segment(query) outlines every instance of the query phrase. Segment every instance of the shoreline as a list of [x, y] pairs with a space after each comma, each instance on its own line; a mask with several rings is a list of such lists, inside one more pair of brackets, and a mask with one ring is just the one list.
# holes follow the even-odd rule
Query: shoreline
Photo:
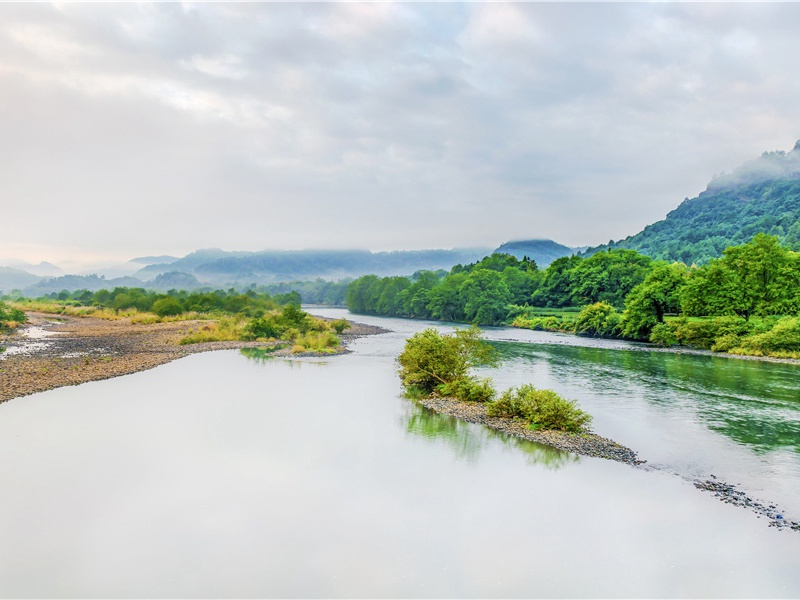
[[[132, 324], [129, 319], [107, 320], [89, 316], [79, 317], [30, 312], [28, 324], [0, 338], [0, 346], [9, 347], [10, 353], [0, 353], [0, 403], [13, 399], [61, 387], [112, 378], [147, 370], [193, 354], [218, 350], [250, 348], [266, 348], [275, 346], [277, 342], [226, 341], [179, 345], [179, 341], [193, 330], [204, 325], [209, 321], [182, 321], [148, 324]], [[351, 327], [339, 335], [341, 346], [338, 352], [323, 356], [347, 353], [347, 345], [355, 338], [385, 332], [383, 328], [351, 322]], [[276, 351], [275, 356], [308, 356], [313, 354], [307, 353], [292, 355], [288, 349]], [[32, 330], [35, 336], [25, 335]]]
[[486, 414], [486, 407], [484, 403], [468, 402], [451, 398], [433, 397], [413, 398], [415, 402], [432, 411], [450, 416], [466, 422], [480, 424], [497, 431], [522, 439], [546, 445], [570, 453], [620, 462], [633, 466], [640, 466], [647, 461], [639, 459], [636, 452], [610, 439], [602, 437], [592, 432], [579, 434], [555, 430], [532, 430], [522, 421], [506, 417], [491, 417]]

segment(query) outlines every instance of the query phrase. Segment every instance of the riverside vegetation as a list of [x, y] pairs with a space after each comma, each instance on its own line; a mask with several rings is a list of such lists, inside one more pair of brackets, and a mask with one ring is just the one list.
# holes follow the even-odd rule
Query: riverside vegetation
[[491, 417], [504, 417], [523, 420], [530, 429], [559, 430], [574, 433], [583, 433], [591, 421], [591, 417], [572, 402], [561, 397], [552, 390], [540, 390], [531, 385], [524, 385], [506, 390], [498, 399], [490, 378], [479, 379], [469, 374], [471, 368], [481, 366], [494, 366], [498, 364], [497, 354], [491, 346], [481, 339], [480, 330], [476, 327], [464, 330], [457, 330], [451, 335], [442, 335], [431, 327], [415, 334], [407, 340], [403, 351], [397, 358], [401, 380], [411, 396], [428, 396], [451, 397], [462, 402], [485, 403], [487, 415]]
[[744, 355], [800, 358], [800, 254], [779, 243], [778, 237], [759, 233], [748, 243], [726, 248], [721, 257], [701, 266], [656, 261], [633, 250], [615, 249], [599, 252], [585, 258], [576, 255], [558, 259], [542, 272], [533, 261], [496, 253], [468, 266], [457, 265], [443, 277], [431, 272], [419, 272], [410, 278], [367, 275], [353, 281], [347, 288], [347, 305], [352, 312], [394, 316], [424, 318], [489, 325], [509, 324], [518, 327], [651, 342], [663, 345], [683, 345]]
[[173, 291], [163, 294], [139, 288], [121, 288], [112, 290], [63, 292], [35, 299], [17, 298], [6, 308], [0, 303], [0, 326], [25, 318], [25, 310], [65, 316], [90, 316], [107, 320], [128, 319], [131, 324], [148, 324], [178, 321], [206, 321], [180, 340], [180, 344], [188, 344], [223, 341], [266, 341], [280, 343], [289, 347], [293, 353], [330, 353], [339, 351], [340, 341], [338, 335], [351, 325], [344, 319], [328, 321], [311, 316], [300, 308], [300, 296], [296, 292], [273, 296], [252, 291], [240, 294], [234, 290], [206, 292]]

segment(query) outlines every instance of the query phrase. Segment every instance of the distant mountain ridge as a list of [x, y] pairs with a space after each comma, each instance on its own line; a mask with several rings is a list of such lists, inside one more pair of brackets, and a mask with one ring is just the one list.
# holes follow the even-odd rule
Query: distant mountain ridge
[[200, 281], [221, 284], [236, 282], [272, 283], [279, 281], [311, 279], [319, 277], [326, 279], [339, 279], [372, 273], [384, 276], [391, 275], [408, 275], [418, 270], [450, 269], [454, 264], [474, 262], [490, 252], [489, 248], [463, 248], [462, 249], [377, 252], [371, 252], [367, 250], [316, 250], [241, 252], [228, 252], [217, 249], [207, 249], [199, 250], [171, 263], [148, 265], [134, 274], [141, 279], [148, 279], [170, 272], [181, 272], [196, 276]]
[[622, 240], [588, 249], [585, 255], [612, 248], [626, 248], [636, 250], [653, 258], [695, 264], [703, 264], [720, 255], [727, 246], [745, 244], [757, 233], [762, 232], [779, 237], [782, 243], [796, 250], [800, 249], [800, 140], [791, 151], [764, 152], [759, 158], [749, 161], [730, 173], [715, 177], [697, 197], [685, 200], [662, 220], [647, 226], [640, 232]]
[[549, 239], [533, 239], [529, 240], [519, 240], [506, 242], [493, 251], [496, 253], [503, 253], [512, 255], [521, 260], [526, 256], [536, 262], [537, 266], [541, 269], [545, 268], [556, 259], [578, 253], [586, 249], [587, 247], [572, 248], [558, 243]]

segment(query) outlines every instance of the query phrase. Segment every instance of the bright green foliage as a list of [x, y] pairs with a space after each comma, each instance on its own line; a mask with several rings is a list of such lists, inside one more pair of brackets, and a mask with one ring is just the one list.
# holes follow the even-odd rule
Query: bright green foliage
[[461, 401], [476, 402], [488, 402], [494, 399], [496, 392], [492, 384], [492, 380], [488, 378], [479, 379], [467, 376], [459, 378], [452, 382], [447, 384], [441, 384], [437, 386], [437, 391], [439, 395], [446, 397], [453, 397]]
[[658, 323], [653, 327], [649, 337], [650, 342], [663, 346], [669, 346], [677, 343], [677, 339], [674, 331], [672, 327], [665, 323]]
[[634, 287], [643, 282], [651, 268], [652, 259], [632, 250], [612, 250], [605, 252], [599, 252], [580, 262], [572, 271], [571, 276], [573, 283], [571, 294], [571, 302], [575, 305], [582, 305], [600, 302], [606, 302], [618, 308], [623, 306], [626, 297]]
[[574, 280], [572, 275], [573, 271], [582, 261], [581, 257], [574, 255], [557, 259], [545, 270], [538, 288], [532, 295], [531, 302], [534, 306], [551, 307], [564, 307], [570, 305]]
[[496, 325], [502, 322], [508, 312], [508, 306], [512, 298], [511, 294], [501, 274], [496, 271], [485, 269], [477, 269], [470, 273], [461, 288], [461, 293], [466, 300], [464, 307], [465, 317], [467, 321], [481, 324]]
[[464, 273], [454, 273], [444, 278], [441, 283], [429, 291], [428, 295], [429, 299], [428, 309], [431, 317], [440, 320], [457, 322], [465, 320], [464, 305], [462, 299], [461, 288], [468, 275]]
[[663, 220], [648, 226], [641, 232], [617, 243], [612, 247], [634, 249], [655, 259], [683, 262], [688, 265], [708, 263], [711, 259], [720, 257], [726, 247], [744, 244], [760, 231], [775, 236], [786, 246], [794, 250], [800, 250], [800, 179], [796, 176], [800, 145], [790, 152], [768, 152], [737, 171], [709, 183], [708, 189], [695, 198], [685, 200]]
[[180, 301], [176, 298], [168, 296], [167, 297], [161, 298], [155, 301], [152, 305], [151, 310], [160, 317], [178, 315], [184, 312], [184, 309]]
[[379, 278], [373, 274], [356, 279], [348, 285], [346, 296], [348, 308], [353, 312], [379, 315], [437, 319], [446, 321], [469, 322], [491, 325], [499, 324], [506, 318], [511, 302], [527, 303], [538, 284], [540, 275], [534, 262], [527, 259], [519, 260], [510, 255], [494, 254], [474, 264], [454, 266], [450, 273], [441, 278], [437, 273], [426, 271], [417, 272], [412, 278], [396, 277]]
[[678, 263], [658, 265], [649, 273], [643, 282], [632, 289], [625, 300], [625, 308], [621, 326], [623, 335], [628, 338], [646, 340], [655, 326], [664, 322], [664, 316], [669, 313], [679, 313], [680, 307], [681, 293], [688, 278], [688, 270], [685, 265]]
[[784, 317], [777, 322], [772, 329], [767, 332], [754, 335], [743, 340], [740, 345], [745, 350], [753, 354], [788, 353], [795, 353], [800, 352], [800, 317]]
[[18, 324], [27, 322], [27, 317], [23, 311], [15, 308], [10, 307], [0, 300], [0, 331], [8, 328], [11, 323]]
[[350, 323], [346, 319], [338, 319], [330, 321], [330, 325], [334, 330], [337, 334], [341, 334], [344, 330], [352, 327]]
[[692, 275], [683, 293], [683, 310], [688, 315], [735, 314], [747, 320], [752, 316], [795, 314], [800, 307], [800, 259], [797, 254], [779, 245], [777, 237], [759, 234], [746, 244], [725, 249], [723, 258], [711, 262], [709, 266], [700, 269]]
[[273, 311], [252, 320], [245, 326], [243, 338], [252, 340], [273, 338], [292, 341], [311, 332], [326, 332], [328, 326], [324, 321], [315, 318], [303, 311], [296, 304], [286, 304], [281, 311]]
[[480, 329], [474, 327], [466, 330], [458, 330], [452, 334], [442, 335], [435, 329], [429, 328], [415, 334], [407, 340], [403, 351], [398, 358], [400, 378], [405, 386], [420, 389], [427, 393], [433, 393], [440, 384], [449, 385], [460, 379], [466, 378], [470, 369], [477, 366], [493, 366], [497, 364], [497, 358], [494, 349], [480, 338]]
[[505, 391], [498, 400], [491, 402], [487, 405], [487, 416], [514, 417], [523, 418], [536, 428], [555, 429], [572, 432], [579, 432], [584, 431], [591, 421], [592, 417], [580, 409], [575, 403], [565, 399], [552, 390], [540, 390], [529, 384], [525, 384]]
[[621, 316], [614, 307], [606, 302], [598, 302], [585, 307], [578, 316], [575, 322], [575, 333], [600, 337], [613, 337], [618, 335]]
[[729, 344], [732, 335], [739, 338], [749, 335], [753, 332], [752, 324], [738, 317], [731, 316], [693, 321], [682, 319], [675, 321], [673, 325], [675, 338], [681, 344], [703, 348], [712, 349], [719, 339], [726, 338]]

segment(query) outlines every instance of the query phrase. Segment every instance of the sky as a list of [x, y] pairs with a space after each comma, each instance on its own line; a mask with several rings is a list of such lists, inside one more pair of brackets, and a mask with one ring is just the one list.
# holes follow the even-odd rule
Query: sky
[[800, 78], [798, 74], [800, 3], [666, 3], [338, 3], [0, 4], [0, 257], [68, 264], [155, 254], [183, 255], [198, 248], [237, 250], [324, 248], [408, 249], [493, 246], [512, 239], [549, 238], [568, 245], [592, 245], [632, 235], [705, 189], [711, 178], [769, 150], [790, 150], [800, 135]]

